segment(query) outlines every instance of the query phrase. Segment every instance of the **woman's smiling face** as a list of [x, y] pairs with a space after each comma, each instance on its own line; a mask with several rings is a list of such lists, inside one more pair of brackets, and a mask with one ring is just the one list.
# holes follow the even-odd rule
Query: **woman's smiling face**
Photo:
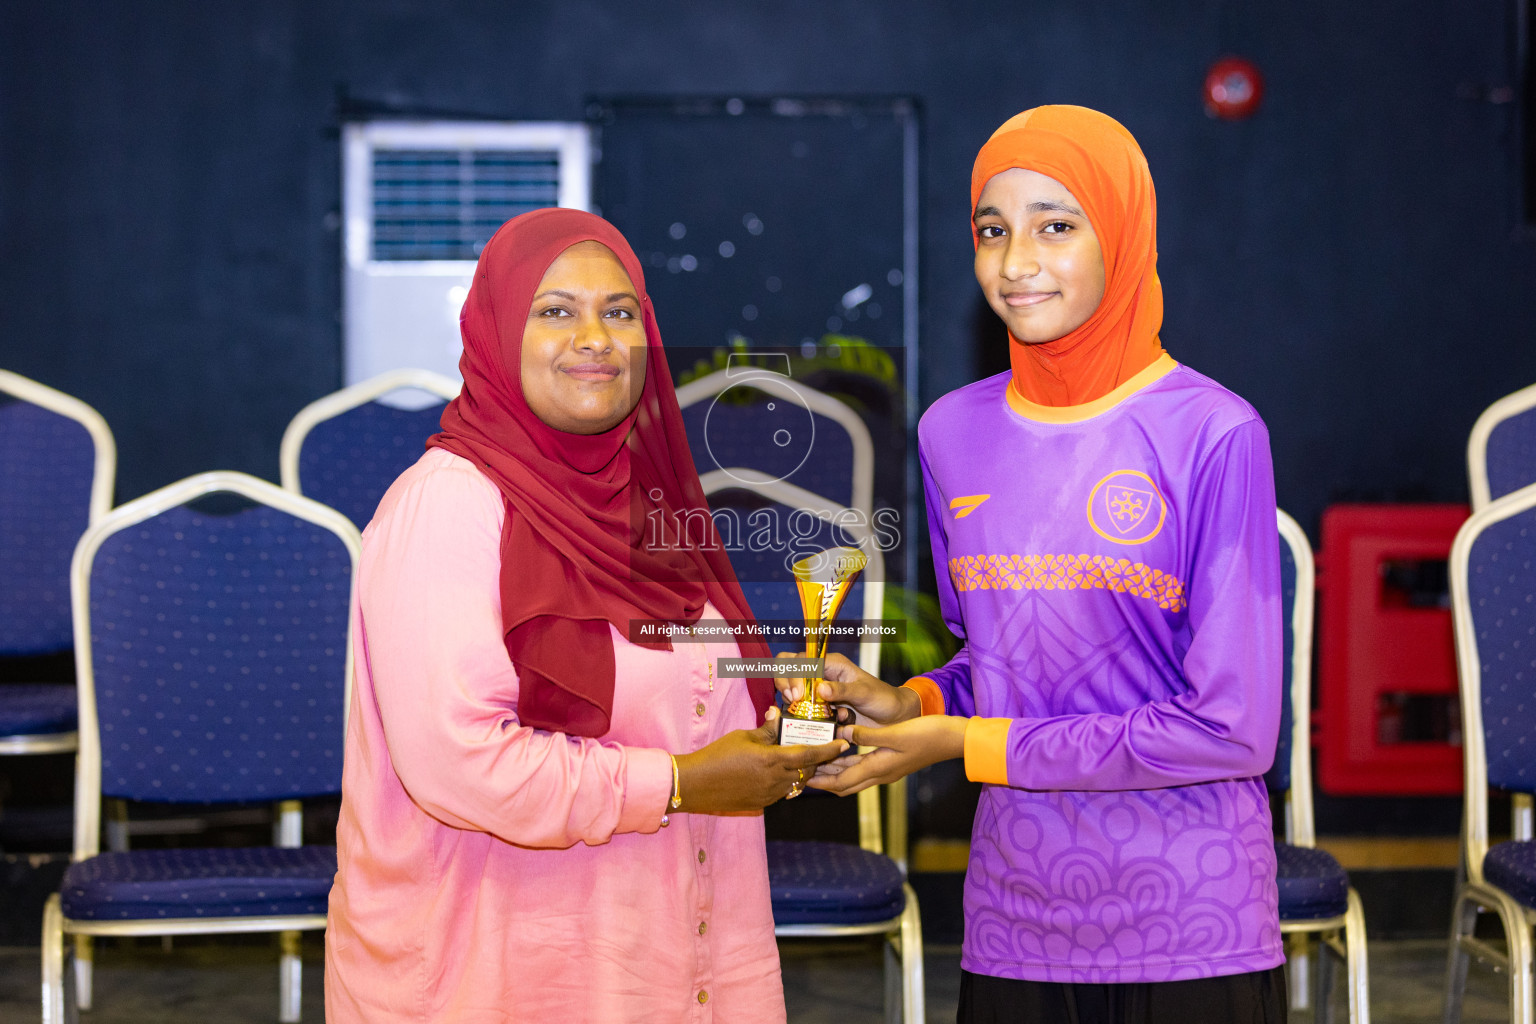
[[570, 246], [551, 264], [537, 287], [524, 330], [520, 363], [522, 391], [529, 408], [548, 426], [571, 433], [589, 435], [604, 432], [619, 424], [637, 404], [644, 380], [646, 341], [639, 295], [620, 261], [609, 248], [594, 240]]
[[991, 308], [1005, 321], [1013, 338], [1031, 345], [1059, 339], [1085, 323], [1099, 306], [1105, 292], [1105, 272], [1100, 243], [1079, 201], [1061, 183], [1039, 172], [1014, 167], [994, 175], [981, 191], [974, 216], [977, 244], [974, 265], [976, 277]]

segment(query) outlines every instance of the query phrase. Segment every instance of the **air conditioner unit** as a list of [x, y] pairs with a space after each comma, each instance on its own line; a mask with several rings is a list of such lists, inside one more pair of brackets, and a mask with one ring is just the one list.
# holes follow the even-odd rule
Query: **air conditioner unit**
[[344, 295], [344, 382], [351, 385], [393, 368], [422, 368], [457, 378], [461, 343], [458, 318], [481, 249], [502, 222], [529, 210], [552, 206], [590, 208], [590, 131], [580, 123], [524, 122], [377, 121], [348, 124], [343, 131]]

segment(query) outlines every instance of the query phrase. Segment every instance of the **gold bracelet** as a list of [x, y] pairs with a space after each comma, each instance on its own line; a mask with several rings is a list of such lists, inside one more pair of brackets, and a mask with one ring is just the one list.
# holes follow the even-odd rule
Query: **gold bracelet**
[[679, 769], [676, 756], [670, 755], [672, 771], [672, 787], [669, 805], [672, 810], [677, 810], [681, 804], [680, 781]]

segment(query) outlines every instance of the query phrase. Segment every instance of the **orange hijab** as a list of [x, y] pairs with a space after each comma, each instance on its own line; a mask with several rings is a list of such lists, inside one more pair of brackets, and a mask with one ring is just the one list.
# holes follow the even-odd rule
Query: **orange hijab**
[[1081, 405], [1104, 396], [1161, 356], [1162, 289], [1156, 271], [1156, 201], [1148, 164], [1133, 136], [1113, 118], [1082, 106], [1054, 105], [1033, 108], [1011, 118], [998, 128], [976, 157], [971, 180], [971, 209], [975, 211], [982, 189], [993, 176], [1012, 167], [1032, 170], [1057, 180], [1079, 200], [1099, 240], [1104, 260], [1105, 294], [1098, 308], [1086, 322], [1060, 339], [1029, 345], [1009, 336], [1013, 386], [1024, 399], [1045, 406]]

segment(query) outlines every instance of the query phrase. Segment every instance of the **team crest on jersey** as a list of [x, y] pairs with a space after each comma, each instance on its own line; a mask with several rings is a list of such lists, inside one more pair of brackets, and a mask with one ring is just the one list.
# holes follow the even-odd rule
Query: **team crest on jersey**
[[1104, 477], [1095, 485], [1088, 499], [1087, 514], [1090, 525], [1098, 535], [1114, 543], [1132, 545], [1149, 541], [1161, 531], [1166, 515], [1166, 503], [1147, 473], [1135, 470], [1117, 470]]

